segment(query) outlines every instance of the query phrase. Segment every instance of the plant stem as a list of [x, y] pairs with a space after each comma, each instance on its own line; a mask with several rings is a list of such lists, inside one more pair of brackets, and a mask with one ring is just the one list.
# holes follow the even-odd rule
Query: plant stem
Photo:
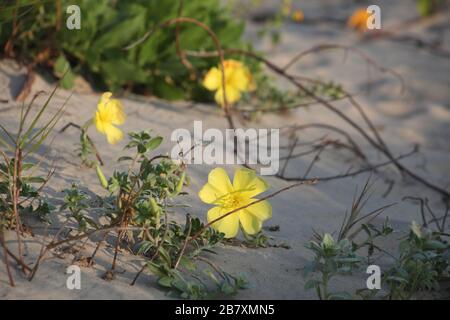
[[16, 227], [16, 232], [18, 244], [18, 253], [21, 264], [22, 270], [25, 274], [26, 272], [23, 267], [24, 263], [23, 258], [23, 252], [21, 235], [22, 231], [21, 219], [20, 219], [18, 207], [20, 192], [20, 183], [22, 160], [22, 151], [18, 145], [15, 152], [13, 174], [13, 180], [11, 193], [12, 193], [13, 208], [13, 212], [15, 217]]
[[3, 248], [4, 256], [4, 261], [6, 268], [10, 284], [13, 288], [15, 285], [14, 280], [11, 272], [8, 257], [8, 251], [4, 240], [3, 227], [0, 231], [0, 241]]

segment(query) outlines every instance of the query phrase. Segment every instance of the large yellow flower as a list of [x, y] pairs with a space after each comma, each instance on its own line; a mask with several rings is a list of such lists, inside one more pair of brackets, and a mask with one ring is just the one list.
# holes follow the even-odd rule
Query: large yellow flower
[[[207, 214], [208, 223], [231, 211], [249, 204], [257, 200], [254, 197], [267, 190], [269, 186], [263, 179], [259, 178], [253, 170], [245, 169], [240, 169], [235, 172], [234, 180], [232, 184], [225, 170], [221, 168], [215, 168], [209, 174], [208, 181], [199, 192], [199, 196], [202, 201], [206, 203], [215, 205]], [[225, 234], [225, 238], [231, 238], [236, 236], [240, 225], [247, 234], [253, 235], [260, 231], [262, 227], [262, 222], [272, 217], [272, 209], [269, 201], [262, 201], [243, 209], [235, 212], [216, 222], [212, 225], [215, 229]]]
[[360, 32], [365, 32], [367, 29], [367, 21], [370, 17], [370, 15], [365, 8], [362, 8], [355, 10], [353, 14], [349, 18], [347, 23], [348, 27], [356, 30]]
[[[252, 91], [256, 88], [251, 74], [247, 67], [240, 62], [235, 60], [224, 60], [225, 80], [225, 88], [227, 100], [228, 103], [233, 104], [239, 100], [242, 92]], [[216, 101], [219, 105], [224, 106], [224, 101], [222, 79], [222, 72], [221, 72], [220, 66], [211, 68], [206, 75], [203, 81], [203, 85], [210, 91], [216, 91], [215, 98]]]
[[126, 116], [123, 110], [122, 104], [119, 100], [115, 99], [111, 99], [112, 93], [110, 92], [105, 92], [102, 96], [98, 104], [98, 108], [94, 119], [97, 130], [101, 133], [106, 135], [107, 139], [110, 144], [114, 144], [120, 141], [123, 137], [123, 132], [114, 126], [124, 124]]

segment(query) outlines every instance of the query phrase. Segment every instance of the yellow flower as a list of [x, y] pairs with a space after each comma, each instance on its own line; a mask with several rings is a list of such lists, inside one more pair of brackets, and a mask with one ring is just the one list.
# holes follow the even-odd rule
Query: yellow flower
[[370, 15], [365, 8], [362, 8], [355, 10], [351, 17], [349, 18], [347, 23], [348, 27], [356, 30], [360, 32], [365, 32], [367, 29], [367, 20], [369, 19]]
[[112, 93], [110, 92], [105, 92], [102, 96], [98, 104], [98, 108], [95, 117], [94, 121], [97, 129], [100, 133], [105, 134], [109, 143], [114, 144], [120, 141], [123, 137], [123, 132], [114, 126], [124, 124], [126, 116], [123, 110], [122, 103], [116, 99], [111, 99]]
[[[239, 100], [242, 92], [252, 91], [256, 88], [251, 74], [247, 67], [240, 62], [235, 60], [224, 60], [225, 80], [225, 88], [227, 100], [228, 103], [233, 104]], [[224, 106], [224, 101], [222, 79], [222, 74], [220, 66], [209, 69], [203, 81], [204, 87], [211, 91], [216, 91], [215, 98], [216, 101], [219, 105]]]
[[292, 15], [292, 20], [298, 23], [302, 22], [303, 20], [304, 22], [304, 14], [302, 10], [295, 10], [293, 14]]
[[[221, 168], [215, 168], [209, 174], [208, 181], [199, 192], [199, 196], [202, 201], [206, 203], [215, 205], [207, 214], [208, 223], [231, 211], [249, 204], [257, 200], [254, 197], [267, 190], [269, 186], [263, 179], [259, 178], [253, 170], [245, 169], [240, 169], [235, 172], [234, 180], [232, 184], [225, 170]], [[212, 226], [218, 231], [224, 233], [226, 238], [231, 238], [236, 236], [240, 225], [247, 234], [253, 235], [260, 231], [262, 227], [262, 222], [272, 217], [272, 209], [269, 201], [262, 201], [243, 209], [235, 212], [216, 222]]]

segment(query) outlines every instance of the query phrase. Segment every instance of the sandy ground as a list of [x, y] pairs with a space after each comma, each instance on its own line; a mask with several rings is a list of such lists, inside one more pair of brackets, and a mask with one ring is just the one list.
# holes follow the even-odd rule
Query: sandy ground
[[[349, 91], [355, 93], [383, 137], [396, 155], [410, 151], [416, 143], [420, 145], [420, 153], [404, 160], [405, 165], [436, 184], [448, 189], [450, 185], [450, 77], [450, 60], [409, 44], [386, 40], [364, 42], [355, 34], [338, 25], [331, 23], [306, 25], [289, 23], [283, 26], [281, 43], [274, 47], [266, 40], [256, 38], [258, 25], [248, 24], [247, 35], [259, 50], [264, 51], [269, 59], [281, 64], [285, 63], [296, 53], [321, 43], [338, 43], [356, 46], [384, 67], [392, 68], [405, 79], [404, 93], [394, 78], [371, 70], [369, 79], [365, 62], [350, 52], [347, 56], [336, 51], [306, 57], [293, 69], [301, 75], [336, 81], [343, 84]], [[312, 238], [313, 229], [322, 232], [337, 232], [357, 188], [362, 188], [369, 174], [362, 174], [355, 177], [327, 182], [286, 192], [272, 199], [273, 217], [266, 225], [280, 225], [280, 232], [267, 232], [275, 243], [287, 242], [291, 249], [269, 248], [254, 249], [232, 246], [220, 248], [214, 260], [228, 271], [245, 275], [251, 286], [236, 295], [235, 299], [315, 299], [314, 291], [305, 291], [301, 270], [311, 255], [304, 246]], [[0, 299], [164, 299], [167, 295], [156, 285], [154, 276], [144, 275], [134, 287], [128, 285], [141, 265], [140, 258], [125, 254], [119, 256], [119, 273], [116, 280], [107, 283], [100, 277], [110, 265], [112, 250], [109, 246], [101, 250], [94, 268], [82, 268], [82, 289], [70, 291], [66, 287], [66, 268], [74, 257], [69, 253], [47, 256], [33, 282], [27, 282], [18, 272], [14, 274], [17, 284], [16, 288], [9, 287], [4, 267], [0, 266]], [[163, 151], [169, 151], [172, 145], [169, 138], [172, 131], [178, 128], [193, 130], [193, 120], [202, 120], [205, 128], [226, 128], [226, 123], [215, 106], [207, 105], [193, 105], [183, 102], [173, 103], [142, 97], [122, 98], [128, 117], [123, 131], [151, 129], [164, 137]], [[405, 231], [413, 220], [421, 221], [418, 206], [402, 199], [406, 196], [429, 197], [431, 206], [439, 213], [443, 210], [439, 195], [409, 179], [404, 179], [393, 167], [385, 167], [376, 174], [373, 194], [367, 205], [367, 211], [389, 204], [397, 203], [374, 221], [380, 223], [388, 215], [393, 226]], [[55, 136], [54, 142], [41, 150], [55, 160], [56, 172], [45, 192], [53, 203], [61, 204], [61, 191], [75, 181], [86, 187], [86, 192], [103, 193], [93, 171], [80, 167], [74, 149], [79, 133], [70, 129]], [[247, 127], [287, 128], [292, 125], [319, 122], [332, 124], [349, 131], [375, 164], [385, 160], [374, 151], [354, 132], [332, 114], [318, 105], [307, 109], [299, 109], [287, 116], [266, 115], [254, 123], [246, 123]], [[11, 61], [1, 61], [0, 66], [0, 98], [10, 102], [0, 104], [0, 122], [10, 129], [15, 129], [19, 104], [13, 98], [24, 79], [24, 70], [16, 67]], [[320, 160], [310, 173], [310, 177], [330, 176], [344, 172], [352, 165], [356, 168], [360, 164], [351, 154], [341, 151], [322, 153]], [[99, 93], [78, 92], [73, 95], [60, 125], [71, 121], [81, 124], [92, 116], [99, 98]], [[200, 202], [196, 194], [207, 178], [210, 166], [191, 165], [188, 172], [192, 179], [186, 199], [192, 206], [188, 212], [204, 219], [208, 207]], [[433, 38], [443, 37], [444, 45], [450, 46], [449, 15], [405, 29], [404, 33]], [[295, 4], [312, 16], [334, 15], [344, 18], [353, 10], [354, 5], [341, 6], [342, 1], [300, 1]], [[406, 10], [413, 1], [379, 1], [383, 9], [383, 27], [388, 27], [414, 16], [413, 12]], [[115, 146], [108, 145], [103, 137], [92, 133], [106, 163], [105, 173], [110, 174], [125, 142]], [[366, 275], [363, 270], [350, 277], [338, 278], [332, 285], [333, 290], [353, 290], [365, 287]], [[39, 252], [42, 237], [55, 231], [35, 225], [36, 238], [26, 237], [27, 262], [32, 263]], [[303, 174], [311, 161], [311, 156], [291, 161], [286, 170], [286, 175], [297, 176]], [[337, 105], [348, 115], [364, 126], [362, 121], [348, 103], [342, 102]], [[70, 93], [59, 90], [49, 109], [55, 111]], [[381, 243], [387, 250], [395, 252], [399, 233], [395, 234]], [[31, 90], [51, 90], [51, 86], [38, 77]], [[272, 192], [289, 184], [285, 181], [269, 177]], [[319, 130], [304, 133], [300, 140], [307, 141], [326, 133]], [[53, 214], [54, 228], [62, 216]], [[390, 180], [394, 181], [392, 190], [385, 196]], [[10, 235], [9, 246], [14, 247], [14, 237]], [[265, 7], [270, 11], [273, 6], [268, 1]], [[47, 160], [42, 167], [47, 168], [52, 164]], [[227, 170], [232, 174], [234, 168], [227, 165]], [[181, 219], [185, 212], [180, 211], [177, 218]], [[382, 267], [384, 260], [378, 261]]]

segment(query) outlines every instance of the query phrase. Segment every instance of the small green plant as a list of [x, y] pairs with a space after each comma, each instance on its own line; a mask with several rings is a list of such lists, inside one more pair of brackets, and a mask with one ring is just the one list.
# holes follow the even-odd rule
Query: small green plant
[[80, 191], [76, 184], [72, 184], [71, 188], [63, 190], [65, 195], [64, 200], [64, 204], [60, 207], [60, 211], [68, 210], [70, 213], [69, 218], [74, 219], [78, 224], [78, 230], [81, 232], [85, 232], [93, 228], [98, 229], [98, 225], [94, 220], [90, 218], [88, 210], [90, 206], [88, 202], [90, 200], [88, 196]]
[[[184, 194], [183, 187], [189, 180], [186, 174], [186, 164], [177, 162], [164, 155], [153, 153], [163, 141], [162, 137], [152, 135], [151, 131], [129, 132], [129, 143], [125, 146], [126, 150], [132, 151], [132, 156], [119, 157], [118, 161], [129, 164], [126, 171], [116, 170], [108, 180], [97, 164], [96, 170], [101, 184], [109, 194], [101, 199], [100, 216], [106, 219], [107, 223], [99, 225], [90, 217], [88, 211], [95, 209], [88, 206], [88, 198], [74, 185], [65, 192], [65, 203], [61, 209], [70, 211], [69, 216], [77, 221], [80, 233], [95, 232], [106, 230], [117, 230], [116, 247], [111, 269], [103, 277], [108, 280], [114, 279], [117, 251], [122, 244], [135, 248], [131, 252], [145, 257], [145, 263], [134, 279], [133, 284], [145, 269], [158, 277], [158, 283], [172, 294], [191, 299], [209, 298], [217, 294], [231, 294], [245, 287], [245, 281], [224, 271], [204, 256], [204, 253], [211, 253], [222, 242], [224, 234], [204, 225], [198, 218], [192, 218], [188, 213], [184, 227], [171, 219], [174, 209], [180, 206], [176, 201], [177, 197]], [[98, 247], [88, 261], [93, 262]]]
[[448, 236], [443, 236], [441, 232], [436, 232], [418, 225], [417, 223], [413, 222], [409, 235], [399, 245], [399, 257], [392, 266], [383, 276], [383, 282], [387, 287], [388, 294], [384, 298], [391, 299], [410, 299], [419, 293], [429, 291], [437, 291], [440, 287], [439, 282], [450, 281], [450, 246], [448, 240]]
[[56, 91], [56, 86], [43, 105], [35, 113], [33, 109], [37, 94], [28, 105], [23, 104], [20, 110], [18, 131], [13, 133], [0, 124], [0, 156], [0, 239], [6, 258], [6, 264], [10, 283], [13, 287], [14, 283], [8, 264], [7, 249], [3, 237], [4, 229], [15, 229], [17, 235], [19, 260], [24, 273], [27, 269], [23, 261], [23, 251], [21, 237], [26, 228], [22, 221], [23, 215], [28, 214], [47, 221], [46, 217], [53, 208], [40, 193], [52, 175], [54, 170], [50, 171], [46, 177], [35, 174], [41, 163], [31, 162], [33, 157], [47, 139], [63, 114], [65, 103], [61, 106], [55, 114], [46, 120], [42, 120], [50, 102]]
[[[314, 259], [311, 263], [304, 268], [304, 276], [310, 278], [305, 284], [305, 289], [315, 289], [320, 300], [343, 299], [350, 299], [353, 297], [347, 292], [330, 292], [329, 285], [332, 278], [338, 275], [344, 275], [351, 274], [353, 270], [359, 268], [362, 258], [356, 255], [353, 250], [352, 245], [346, 238], [336, 242], [330, 234], [324, 234], [319, 241], [310, 241], [308, 248], [315, 254]], [[316, 277], [311, 275], [316, 273]]]
[[[432, 214], [437, 227], [436, 231], [413, 222], [409, 233], [399, 244], [398, 255], [391, 254], [378, 245], [376, 240], [391, 235], [394, 231], [387, 217], [381, 226], [377, 226], [370, 221], [390, 206], [386, 206], [362, 215], [362, 210], [369, 199], [368, 195], [371, 187], [369, 179], [359, 195], [353, 202], [350, 214], [345, 216], [336, 241], [327, 233], [322, 237], [316, 234], [318, 241], [311, 241], [308, 247], [314, 254], [314, 259], [304, 270], [308, 280], [305, 285], [306, 289], [315, 288], [320, 299], [347, 298], [354, 297], [346, 291], [336, 294], [328, 292], [328, 285], [333, 276], [351, 274], [352, 270], [373, 264], [375, 252], [393, 259], [393, 264], [383, 272], [381, 280], [382, 290], [370, 290], [366, 288], [357, 290], [354, 296], [358, 296], [364, 299], [393, 299], [398, 300], [411, 299], [421, 294], [436, 292], [441, 288], [440, 284], [450, 281], [450, 267], [449, 234], [445, 232], [445, 214], [441, 225]], [[361, 256], [363, 249], [367, 250], [366, 259]], [[424, 224], [428, 225], [425, 217], [423, 213]], [[355, 240], [360, 233], [365, 234]], [[317, 277], [310, 277], [313, 272]]]
[[[363, 209], [370, 197], [370, 192], [372, 185], [369, 177], [359, 194], [353, 200], [350, 213], [346, 213], [342, 224], [339, 231], [336, 242], [328, 232], [322, 236], [316, 233], [315, 234], [316, 241], [311, 241], [307, 247], [314, 253], [313, 261], [308, 264], [304, 269], [304, 275], [308, 279], [305, 285], [305, 289], [310, 289], [315, 288], [319, 299], [350, 299], [354, 296], [347, 292], [330, 293], [328, 287], [331, 279], [336, 276], [341, 275], [350, 275], [356, 269], [360, 269], [364, 264], [365, 259], [359, 254], [363, 248], [367, 248], [367, 262], [370, 263], [372, 255], [376, 249], [381, 250], [375, 243], [375, 239], [390, 234], [393, 230], [387, 218], [380, 229], [370, 222], [391, 205], [384, 206], [368, 213], [363, 213]], [[363, 231], [367, 236], [362, 240], [356, 241], [355, 237]], [[311, 278], [311, 274], [317, 275]]]
[[[230, 295], [234, 294], [239, 290], [245, 288], [247, 284], [244, 278], [240, 276], [235, 276], [225, 271], [219, 266], [205, 257], [203, 253], [215, 253], [214, 248], [220, 244], [223, 239], [224, 234], [220, 233], [212, 228], [205, 228], [202, 222], [197, 218], [188, 218], [187, 225], [183, 230], [178, 224], [172, 223], [169, 226], [169, 230], [163, 244], [159, 247], [157, 256], [153, 261], [146, 264], [147, 269], [152, 273], [158, 277], [158, 283], [169, 290], [169, 294], [188, 299], [204, 299], [217, 297], [221, 295]], [[149, 243], [143, 243], [141, 248], [148, 254]], [[189, 248], [185, 247], [187, 239], [196, 235], [198, 235], [194, 240], [189, 242]], [[156, 255], [154, 246], [150, 256]]]
[[268, 241], [272, 238], [268, 236], [262, 231], [260, 231], [254, 235], [251, 235], [244, 232], [243, 233], [245, 239], [245, 243], [247, 246], [257, 248], [262, 247], [264, 248], [269, 246], [269, 245]]

